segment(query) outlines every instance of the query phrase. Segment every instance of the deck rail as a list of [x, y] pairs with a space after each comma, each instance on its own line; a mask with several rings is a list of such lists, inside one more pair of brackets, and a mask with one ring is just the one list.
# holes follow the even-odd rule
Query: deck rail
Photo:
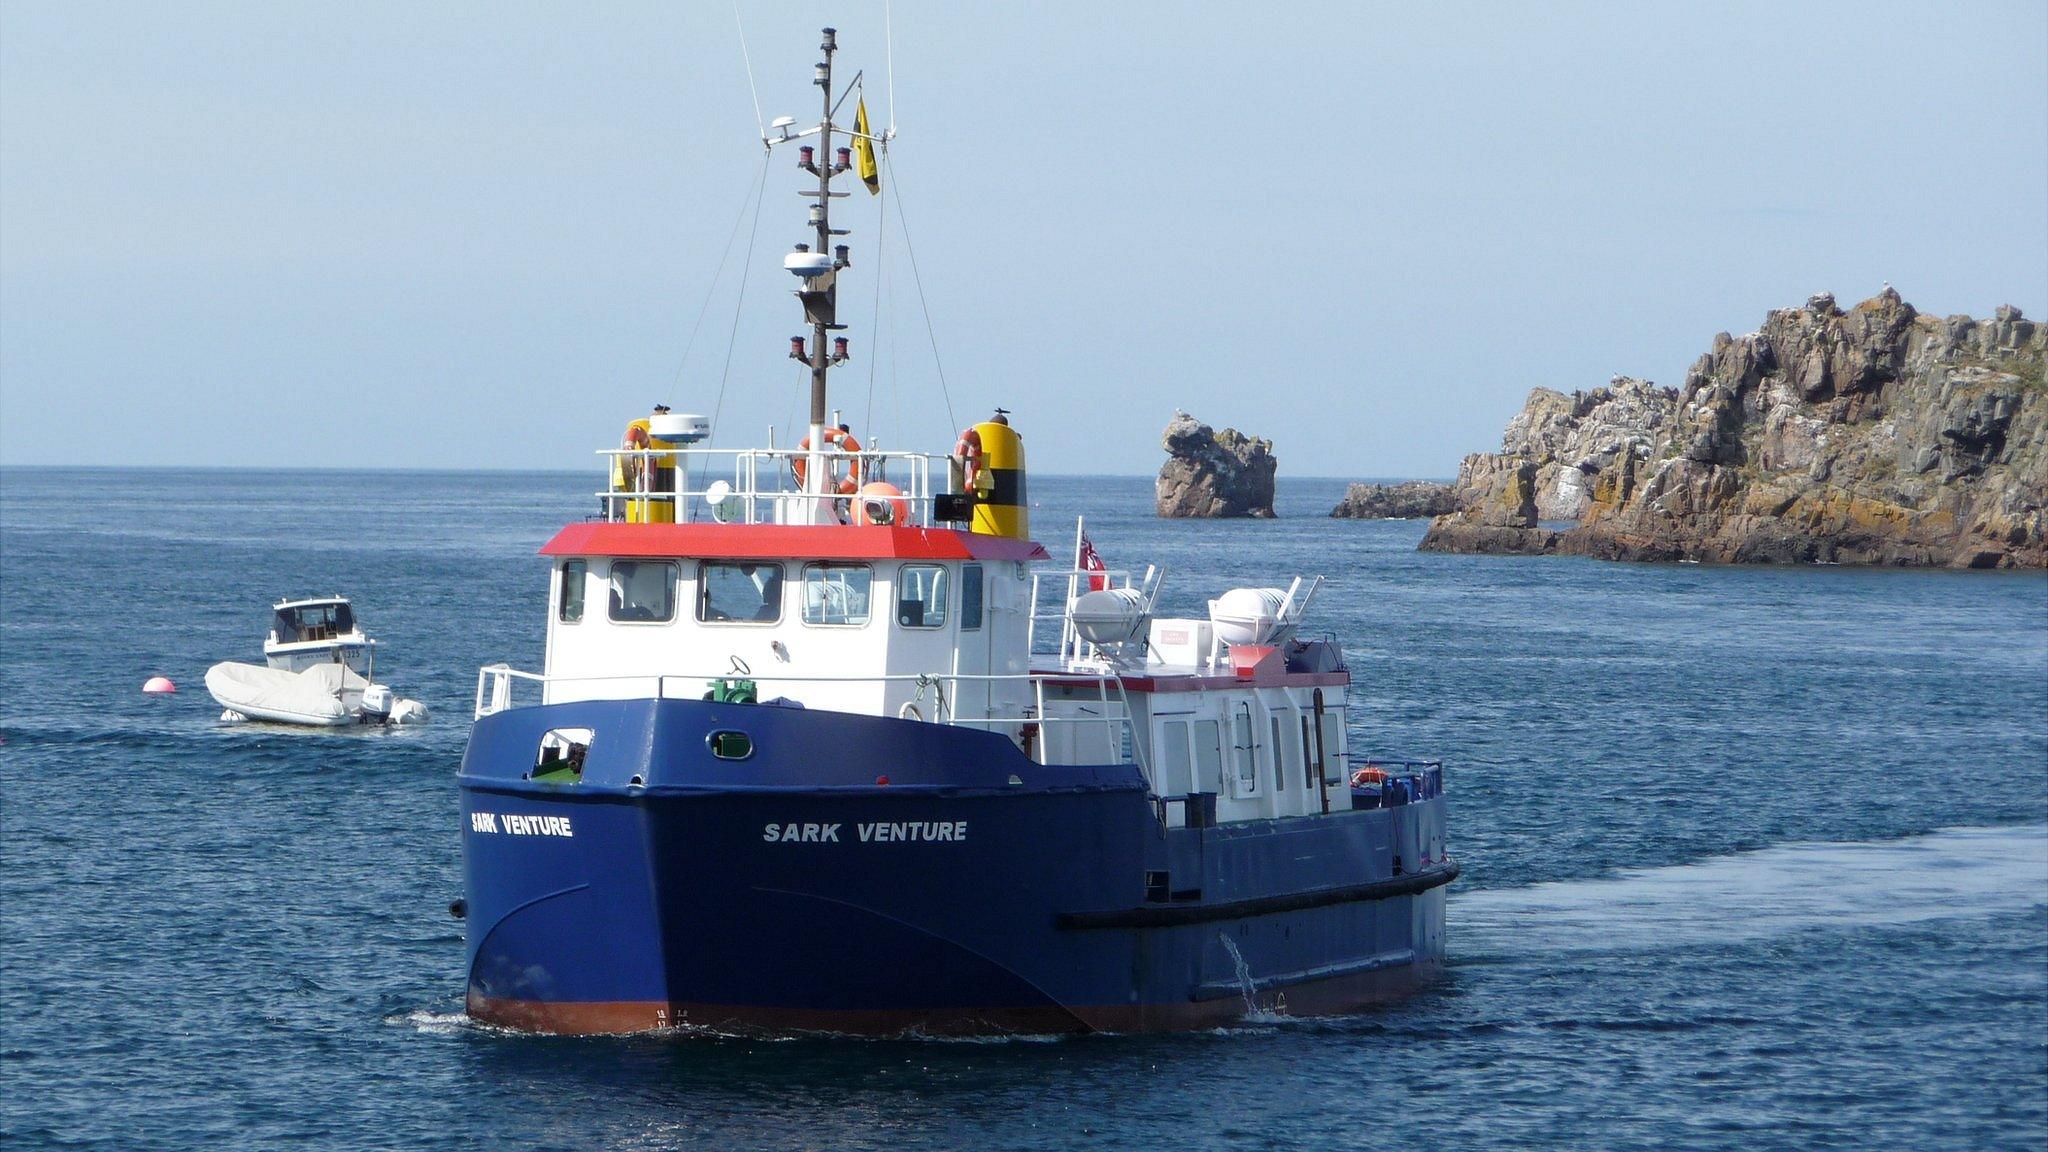
[[[515, 685], [528, 684], [545, 697], [547, 688], [557, 685], [600, 690], [597, 695], [579, 695], [577, 699], [702, 699], [718, 682], [753, 681], [760, 699], [771, 699], [762, 689], [770, 685], [908, 684], [916, 688], [914, 696], [896, 709], [900, 719], [995, 730], [1009, 730], [1035, 762], [1046, 765], [1051, 742], [1039, 735], [1058, 725], [1101, 727], [1106, 747], [1131, 758], [1150, 777], [1128, 693], [1117, 675], [1085, 669], [1017, 674], [915, 674], [860, 676], [757, 674], [741, 668], [712, 673], [654, 673], [631, 675], [565, 677], [520, 670], [499, 662], [479, 669], [474, 716], [479, 719], [513, 708], [531, 706], [515, 700]], [[1031, 702], [1013, 714], [959, 715], [952, 709], [962, 683], [1028, 683]], [[1048, 683], [1068, 687], [1093, 682], [1100, 716], [1048, 716], [1045, 703]]]
[[[1073, 615], [1078, 599], [1091, 590], [1131, 589], [1143, 597], [1144, 618], [1150, 620], [1164, 577], [1163, 569], [1148, 565], [1141, 574], [1133, 568], [1057, 568], [1040, 565], [1032, 569], [1029, 593], [1030, 612], [1027, 623], [1027, 650], [1034, 655], [1055, 655], [1064, 663], [1089, 663], [1102, 661], [1105, 652], [1083, 639], [1075, 625]], [[1142, 651], [1146, 638], [1136, 636], [1132, 642]]]
[[[823, 449], [606, 449], [597, 454], [605, 460], [606, 486], [595, 495], [603, 521], [776, 524], [815, 524], [839, 522], [856, 517], [860, 492], [839, 492], [840, 482], [859, 478], [855, 489], [881, 481], [902, 490], [886, 497], [891, 522], [910, 527], [931, 527], [944, 523], [937, 516], [938, 498], [955, 490], [954, 461], [947, 455], [904, 451], [844, 451], [832, 444]], [[829, 477], [825, 492], [805, 492], [797, 471], [823, 465]]]

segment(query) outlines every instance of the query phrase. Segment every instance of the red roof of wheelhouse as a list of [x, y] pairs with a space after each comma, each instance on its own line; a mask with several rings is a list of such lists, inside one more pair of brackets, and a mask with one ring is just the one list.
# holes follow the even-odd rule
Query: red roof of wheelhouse
[[984, 560], [1032, 561], [1051, 558], [1038, 542], [946, 529], [883, 526], [715, 524], [639, 524], [591, 521], [566, 525], [541, 550], [541, 555], [772, 560], [777, 559], [881, 560], [886, 559]]

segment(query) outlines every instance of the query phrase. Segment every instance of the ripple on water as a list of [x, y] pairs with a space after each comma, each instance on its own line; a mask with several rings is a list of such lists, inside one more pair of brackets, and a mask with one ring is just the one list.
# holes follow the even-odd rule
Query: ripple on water
[[[2048, 579], [1979, 574], [1687, 568], [1417, 554], [1423, 524], [1328, 521], [1343, 483], [1284, 479], [1280, 521], [1167, 523], [1151, 515], [1147, 478], [1032, 478], [1036, 523], [1054, 539], [1079, 511], [1108, 562], [1164, 565], [1163, 613], [1199, 615], [1219, 592], [1294, 571], [1328, 573], [1313, 624], [1345, 645], [1357, 677], [1349, 740], [1360, 752], [1447, 760], [1453, 850], [1466, 867], [1450, 903], [1448, 978], [1423, 995], [1349, 1018], [1265, 1017], [1210, 1033], [986, 1042], [702, 1037], [543, 1038], [479, 1027], [460, 1012], [464, 953], [446, 908], [461, 888], [455, 772], [480, 664], [540, 661], [545, 538], [588, 508], [589, 475], [93, 473], [120, 506], [152, 508], [148, 524], [116, 525], [87, 516], [72, 497], [79, 475], [8, 472], [0, 486], [0, 1068], [0, 1144], [142, 1150], [200, 1147], [1334, 1148], [1406, 1139], [1448, 1148], [2036, 1148], [2048, 1143], [2048, 909], [2040, 900], [2048, 798]], [[214, 660], [257, 659], [266, 606], [282, 593], [354, 594], [391, 683], [435, 712], [417, 731], [325, 734], [224, 726], [200, 685]], [[135, 691], [157, 672], [186, 688], [162, 700]]]

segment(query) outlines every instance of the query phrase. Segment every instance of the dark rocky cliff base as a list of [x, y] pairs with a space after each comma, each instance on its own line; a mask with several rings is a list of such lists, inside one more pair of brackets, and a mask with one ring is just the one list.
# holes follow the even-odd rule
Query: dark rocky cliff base
[[[1572, 531], [1550, 534], [1537, 528], [1538, 451], [1469, 457], [1459, 479], [1464, 510], [1436, 520], [1421, 547], [1440, 551], [1557, 551], [1612, 559], [2048, 568], [2048, 330], [2004, 306], [1989, 320], [1922, 316], [1889, 288], [1845, 313], [1825, 294], [1798, 308], [1771, 312], [1760, 331], [1736, 338], [1722, 333], [1652, 421], [1649, 442], [1630, 441], [1588, 475], [1584, 517]], [[1517, 422], [1536, 428], [1546, 419], [1534, 397]]]
[[1157, 508], [1159, 516], [1182, 518], [1237, 517], [1273, 518], [1274, 480], [1278, 465], [1269, 440], [1250, 438], [1229, 427], [1218, 433], [1185, 412], [1177, 412], [1165, 430], [1162, 444], [1171, 457], [1161, 468], [1156, 485]]

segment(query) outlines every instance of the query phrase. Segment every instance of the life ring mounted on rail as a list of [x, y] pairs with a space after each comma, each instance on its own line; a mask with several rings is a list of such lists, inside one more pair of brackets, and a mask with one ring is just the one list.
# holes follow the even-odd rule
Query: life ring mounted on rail
[[[614, 480], [614, 490], [628, 492], [644, 491], [648, 480], [647, 459], [644, 455], [625, 455], [617, 458], [617, 474]], [[636, 422], [628, 426], [622, 438], [620, 447], [623, 452], [644, 453], [650, 448], [649, 434], [644, 422]]]
[[961, 473], [962, 488], [966, 491], [974, 491], [975, 483], [983, 468], [983, 447], [981, 437], [977, 430], [971, 427], [962, 432], [954, 447], [953, 456], [958, 463]]
[[[856, 438], [845, 428], [826, 428], [824, 435], [825, 443], [848, 455], [849, 475], [832, 486], [838, 494], [852, 494], [859, 490], [862, 473], [862, 464], [858, 455], [862, 447]], [[807, 435], [799, 444], [800, 455], [792, 456], [791, 466], [799, 488], [806, 487], [808, 464], [808, 453], [812, 448], [811, 438]]]

